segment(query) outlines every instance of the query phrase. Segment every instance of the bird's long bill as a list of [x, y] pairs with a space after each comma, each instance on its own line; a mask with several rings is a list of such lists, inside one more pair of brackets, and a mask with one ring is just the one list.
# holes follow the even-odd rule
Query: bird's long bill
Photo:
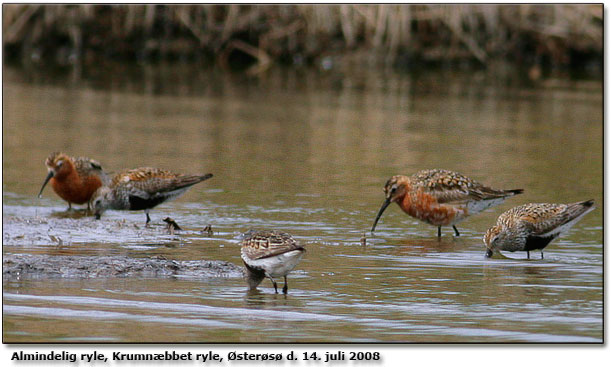
[[487, 248], [485, 256], [488, 258], [491, 258], [493, 255], [493, 251], [491, 249]]
[[389, 198], [387, 198], [382, 205], [377, 215], [371, 230], [372, 233], [374, 231], [377, 224], [381, 216], [385, 210], [391, 202]]
[[42, 186], [38, 195], [39, 198], [41, 198], [42, 193], [45, 187], [48, 182], [54, 175], [54, 171], [50, 170]]

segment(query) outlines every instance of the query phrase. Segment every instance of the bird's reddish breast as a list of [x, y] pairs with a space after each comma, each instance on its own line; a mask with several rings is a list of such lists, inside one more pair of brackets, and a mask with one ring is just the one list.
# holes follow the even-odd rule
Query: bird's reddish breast
[[459, 210], [451, 205], [447, 205], [439, 204], [435, 197], [423, 189], [419, 188], [413, 192], [407, 193], [402, 200], [398, 202], [401, 209], [411, 216], [436, 226], [446, 226], [452, 224]]
[[83, 204], [89, 201], [94, 192], [102, 185], [101, 179], [96, 175], [92, 175], [82, 178], [74, 170], [68, 174], [58, 178], [54, 177], [51, 180], [51, 184], [54, 191], [63, 199], [69, 202], [77, 204]]

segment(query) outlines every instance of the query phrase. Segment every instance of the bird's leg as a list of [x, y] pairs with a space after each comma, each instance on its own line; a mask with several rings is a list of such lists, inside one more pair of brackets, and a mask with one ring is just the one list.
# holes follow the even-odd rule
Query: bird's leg
[[146, 226], [148, 226], [149, 222], [151, 221], [148, 210], [145, 210], [146, 218], [147, 218], [146, 222]]
[[284, 276], [284, 283], [285, 281], [284, 285], [283, 290], [282, 288], [284, 294], [287, 294], [288, 292], [288, 287], [287, 278], [288, 277]]
[[441, 226], [438, 226], [438, 238], [442, 237], [441, 236]]
[[454, 225], [452, 226], [454, 230], [457, 237], [461, 235], [460, 234], [456, 227]]
[[67, 211], [72, 211], [71, 202], [68, 202], [69, 206], [67, 209]]
[[527, 253], [527, 259], [530, 259], [529, 252], [528, 250]]
[[277, 285], [276, 281], [272, 278], [270, 276], [270, 280], [272, 281], [275, 291], [276, 295], [278, 292]]
[[541, 259], [544, 259], [543, 250], [541, 250]]

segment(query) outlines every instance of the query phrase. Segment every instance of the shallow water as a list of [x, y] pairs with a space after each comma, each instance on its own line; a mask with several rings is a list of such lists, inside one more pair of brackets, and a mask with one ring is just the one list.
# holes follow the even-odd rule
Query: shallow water
[[[267, 280], [255, 292], [248, 293], [240, 277], [113, 277], [92, 279], [29, 277], [3, 277], [4, 342], [568, 342], [601, 342], [603, 333], [602, 120], [602, 90], [600, 81], [550, 79], [539, 85], [494, 80], [482, 74], [427, 73], [423, 76], [371, 71], [340, 75], [277, 71], [260, 80], [190, 69], [158, 67], [112, 73], [60, 76], [40, 74], [5, 68], [3, 88], [3, 254], [160, 256], [178, 260], [224, 260], [240, 265], [239, 235], [252, 227], [285, 230], [307, 245], [308, 253], [289, 278], [289, 295], [275, 294]], [[35, 197], [46, 174], [44, 159], [55, 149], [95, 158], [111, 171], [141, 166], [155, 166], [180, 172], [215, 173], [213, 178], [195, 186], [177, 201], [164, 204], [151, 211], [152, 228], [144, 228], [144, 213], [108, 211], [101, 220], [107, 227], [88, 227], [91, 217], [63, 212], [67, 206], [47, 187], [42, 199]], [[459, 224], [460, 238], [447, 227], [438, 241], [435, 228], [404, 215], [395, 204], [388, 208], [364, 247], [361, 242], [383, 200], [382, 186], [393, 174], [410, 174], [424, 168], [451, 168], [496, 188], [525, 188], [525, 193]], [[593, 198], [599, 207], [563, 236], [549, 245], [542, 261], [537, 253], [506, 253], [506, 258], [484, 259], [483, 233], [504, 210], [526, 202], [569, 202]], [[185, 230], [174, 235], [166, 234], [162, 218], [172, 216]], [[44, 219], [32, 228], [15, 226], [7, 217]], [[45, 217], [77, 222], [73, 229], [44, 223]], [[209, 238], [200, 232], [208, 224], [216, 232]], [[59, 245], [47, 233], [63, 242]]]

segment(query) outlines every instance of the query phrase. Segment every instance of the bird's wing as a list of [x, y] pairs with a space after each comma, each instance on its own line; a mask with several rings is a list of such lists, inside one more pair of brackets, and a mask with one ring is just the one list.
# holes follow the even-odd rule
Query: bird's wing
[[530, 229], [533, 236], [545, 236], [559, 227], [567, 223], [573, 218], [567, 209], [569, 205], [563, 204], [554, 204], [547, 203], [541, 204], [527, 205], [523, 207], [522, 213], [520, 213], [520, 220], [526, 227]]
[[274, 231], [272, 232], [250, 232], [246, 234], [242, 244], [243, 248], [242, 249], [249, 258], [256, 260], [274, 256], [296, 250], [305, 250], [304, 246], [296, 242], [290, 235], [280, 232]]
[[101, 165], [98, 161], [85, 157], [73, 157], [72, 159], [74, 163], [75, 168], [78, 174], [83, 177], [88, 175], [95, 174], [99, 175], [103, 173], [103, 169]]

